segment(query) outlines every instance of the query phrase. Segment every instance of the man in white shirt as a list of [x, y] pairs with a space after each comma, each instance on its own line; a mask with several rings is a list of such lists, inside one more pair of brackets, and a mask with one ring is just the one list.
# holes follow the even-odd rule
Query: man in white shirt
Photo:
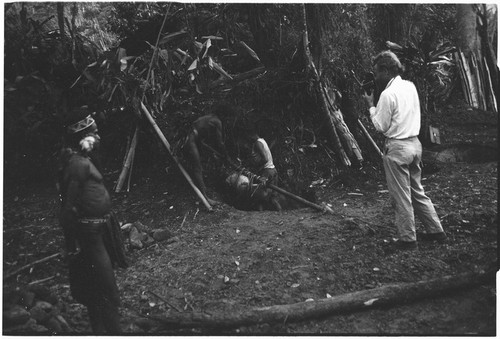
[[421, 168], [422, 146], [418, 138], [420, 127], [420, 105], [417, 91], [414, 83], [402, 79], [400, 75], [403, 69], [402, 65], [396, 55], [389, 51], [384, 51], [375, 57], [373, 64], [376, 85], [383, 90], [375, 107], [373, 93], [363, 96], [369, 107], [370, 117], [377, 131], [383, 133], [386, 138], [384, 150], [383, 160], [387, 183], [390, 194], [394, 198], [396, 207], [395, 222], [400, 239], [394, 244], [396, 249], [411, 250], [418, 248], [414, 212], [423, 224], [426, 232], [418, 234], [418, 240], [437, 241], [441, 243], [446, 242], [446, 236], [431, 200], [427, 197], [421, 184]]

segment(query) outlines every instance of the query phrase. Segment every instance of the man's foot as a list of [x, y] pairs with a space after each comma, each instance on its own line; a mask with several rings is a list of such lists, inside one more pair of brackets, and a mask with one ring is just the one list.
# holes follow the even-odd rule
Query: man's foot
[[432, 233], [421, 233], [417, 232], [417, 240], [420, 241], [435, 241], [441, 244], [446, 242], [447, 241], [447, 237], [445, 233], [444, 232]]
[[402, 241], [398, 240], [390, 243], [384, 248], [384, 252], [387, 254], [391, 254], [396, 252], [399, 251], [411, 251], [418, 250], [418, 245], [416, 241]]

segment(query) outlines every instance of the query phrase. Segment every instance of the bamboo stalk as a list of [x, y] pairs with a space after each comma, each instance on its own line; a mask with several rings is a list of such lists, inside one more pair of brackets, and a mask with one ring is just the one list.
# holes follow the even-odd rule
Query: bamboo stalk
[[459, 74], [461, 82], [465, 101], [470, 105], [472, 105], [472, 101], [470, 95], [470, 90], [468, 86], [465, 74], [464, 66], [463, 65], [462, 60], [458, 52], [454, 53], [458, 69], [459, 69]]
[[172, 154], [171, 147], [168, 141], [165, 137], [161, 130], [158, 126], [148, 110], [145, 105], [141, 101], [141, 107], [144, 114], [154, 129], [167, 150], [167, 152], [173, 161], [174, 161], [185, 178], [203, 204], [204, 204], [208, 211], [213, 211], [211, 206], [201, 192], [196, 186], [187, 172], [183, 167], [176, 157]]
[[483, 78], [481, 74], [480, 66], [474, 53], [472, 53], [471, 56], [472, 69], [474, 73], [473, 73], [477, 87], [478, 97], [479, 108], [485, 110], [487, 109], [486, 104], [486, 102], [484, 92], [484, 87]]
[[498, 112], [498, 110], [496, 98], [492, 82], [491, 75], [486, 59], [486, 58], [483, 57], [486, 74], [486, 76], [488, 83], [488, 91], [492, 109], [496, 112]]
[[[130, 164], [130, 167], [128, 171], [127, 190], [127, 192], [130, 192], [130, 187], [133, 170], [134, 161], [133, 163], [133, 160]], [[132, 154], [130, 155], [131, 159], [134, 159], [135, 157], [135, 153], [137, 142], [137, 134], [134, 134], [133, 143], [135, 137], [135, 144], [133, 144], [133, 148], [131, 148], [131, 152]], [[136, 130], [138, 133], [138, 128]]]
[[330, 108], [331, 116], [333, 120], [335, 126], [347, 145], [352, 151], [360, 163], [363, 159], [359, 146], [357, 142], [354, 137], [345, 123], [343, 119], [342, 114], [339, 109], [335, 107], [331, 99], [327, 94], [327, 90], [323, 84], [320, 85], [323, 91], [324, 95], [327, 99]]
[[138, 131], [139, 127], [137, 125], [129, 148], [127, 152], [126, 159], [121, 172], [119, 178], [115, 187], [115, 192], [118, 193], [121, 191], [126, 178], [132, 163], [135, 156], [135, 150], [137, 143], [138, 135]]
[[472, 102], [472, 106], [475, 108], [479, 108], [479, 103], [478, 98], [477, 87], [472, 76], [472, 75], [468, 61], [468, 60], [463, 53], [460, 50], [460, 54], [462, 58], [466, 76], [467, 79], [470, 87], [471, 93]]
[[29, 283], [27, 284], [30, 286], [37, 284], [38, 284], [54, 279], [56, 276], [55, 275], [53, 276], [42, 279], [36, 280]]
[[[135, 156], [135, 149], [137, 144], [138, 126], [136, 126], [132, 143], [130, 148], [128, 149], [126, 158], [127, 158], [126, 164], [128, 164], [128, 167], [123, 166], [122, 171], [119, 177], [116, 187], [115, 192], [120, 192], [126, 177], [129, 173], [129, 178], [128, 182], [127, 191], [129, 191], [130, 187], [130, 176], [129, 172], [133, 167], [133, 163]], [[166, 20], [168, 16], [171, 4], [169, 4], [165, 15], [159, 32], [157, 38], [153, 55], [150, 62], [145, 83], [148, 84], [150, 79], [153, 62], [156, 56], [158, 46], [160, 39]], [[145, 87], [141, 100], [141, 104], [144, 100], [146, 91]]]

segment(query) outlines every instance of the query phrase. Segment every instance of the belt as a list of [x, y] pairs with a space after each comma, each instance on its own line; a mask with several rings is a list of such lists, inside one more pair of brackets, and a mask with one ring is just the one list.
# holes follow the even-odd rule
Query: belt
[[103, 218], [82, 218], [78, 219], [78, 222], [84, 224], [99, 224], [106, 223], [110, 217], [106, 216]]
[[410, 136], [412, 137], [402, 138], [392, 138], [386, 137], [386, 140], [401, 140], [399, 141], [407, 140], [418, 137], [419, 136]]

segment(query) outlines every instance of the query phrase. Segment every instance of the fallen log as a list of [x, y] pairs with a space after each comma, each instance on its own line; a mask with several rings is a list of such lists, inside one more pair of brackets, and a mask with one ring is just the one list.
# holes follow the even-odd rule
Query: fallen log
[[159, 331], [163, 328], [231, 328], [266, 323], [276, 323], [295, 322], [339, 314], [343, 314], [378, 307], [405, 304], [422, 299], [439, 297], [482, 284], [495, 284], [495, 270], [485, 272], [484, 271], [444, 277], [412, 283], [389, 284], [378, 288], [354, 292], [323, 299], [286, 305], [277, 305], [266, 307], [250, 308], [246, 307], [240, 311], [233, 310], [216, 314], [198, 313], [177, 313], [164, 316], [150, 316], [146, 318], [156, 323]]
[[172, 154], [171, 147], [169, 143], [151, 115], [147, 109], [143, 102], [141, 102], [141, 108], [144, 114], [148, 120], [151, 124], [153, 128], [164, 145], [166, 149], [168, 154], [177, 166], [188, 183], [194, 191], [197, 196], [207, 209], [208, 211], [212, 211], [212, 207], [195, 184], [194, 183], [189, 175], [177, 158]]

